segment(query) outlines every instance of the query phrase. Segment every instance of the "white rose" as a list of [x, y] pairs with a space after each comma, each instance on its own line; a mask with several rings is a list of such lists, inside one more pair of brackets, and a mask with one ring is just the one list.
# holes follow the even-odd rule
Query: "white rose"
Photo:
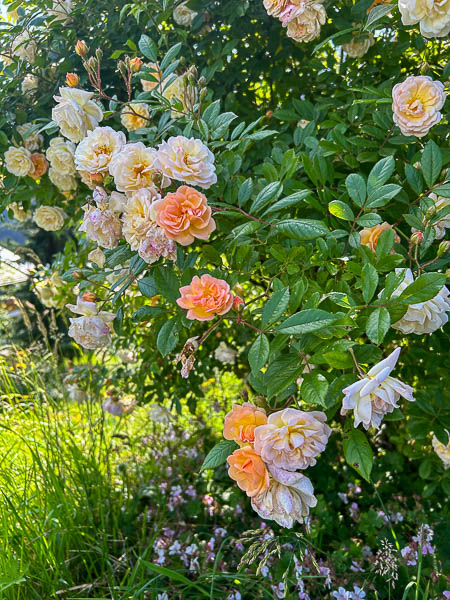
[[270, 484], [268, 489], [251, 500], [252, 507], [262, 519], [266, 519], [273, 520], [281, 526], [287, 528], [292, 528], [295, 522], [303, 523], [304, 519], [309, 515], [309, 508], [317, 505], [317, 500], [314, 495], [314, 490], [310, 480], [302, 474], [297, 472], [290, 472], [273, 466], [269, 466], [270, 478]]
[[57, 137], [52, 139], [46, 152], [46, 156], [50, 163], [53, 170], [63, 175], [75, 175], [75, 164], [74, 160], [75, 148], [75, 144], [61, 137]]
[[192, 10], [187, 6], [188, 2], [182, 2], [175, 7], [173, 11], [173, 17], [175, 22], [180, 26], [189, 27], [198, 13]]
[[34, 126], [30, 123], [26, 123], [18, 126], [17, 129], [18, 133], [20, 134], [24, 141], [24, 146], [32, 152], [38, 150], [42, 145], [44, 141], [43, 135], [38, 134], [36, 130], [25, 138], [26, 133]]
[[157, 167], [166, 177], [201, 187], [207, 189], [218, 181], [215, 173], [214, 156], [212, 152], [205, 146], [201, 140], [193, 138], [188, 138], [181, 136], [171, 137], [166, 141], [159, 145], [157, 155]]
[[69, 400], [70, 400], [79, 404], [84, 403], [87, 399], [87, 395], [85, 391], [79, 388], [77, 384], [66, 384], [66, 388]]
[[354, 58], [358, 57], [359, 58], [365, 55], [368, 50], [374, 45], [375, 41], [372, 33], [370, 33], [365, 36], [353, 36], [350, 42], [342, 45], [342, 48], [349, 56]]
[[[400, 320], [391, 325], [393, 328], [398, 330], [405, 334], [414, 333], [420, 335], [426, 333], [432, 333], [447, 323], [448, 319], [447, 313], [450, 309], [449, 290], [444, 285], [439, 293], [433, 298], [425, 302], [409, 305], [407, 311]], [[392, 297], [399, 296], [410, 284], [414, 282], [414, 278], [411, 269], [394, 269], [397, 274], [405, 271], [405, 278], [395, 291], [393, 292]]]
[[11, 146], [6, 152], [4, 157], [6, 169], [15, 176], [21, 177], [29, 175], [34, 172], [35, 168], [31, 158], [31, 152], [24, 147], [15, 147]]
[[308, 42], [318, 37], [321, 31], [321, 25], [324, 25], [327, 17], [325, 9], [320, 1], [302, 0], [295, 0], [291, 3], [287, 4], [286, 8], [280, 13], [279, 17], [283, 27], [287, 27], [287, 35], [295, 40], [299, 42]]
[[34, 291], [42, 304], [49, 308], [60, 308], [63, 303], [63, 299], [59, 297], [59, 291], [63, 284], [63, 281], [56, 272], [50, 277], [37, 282], [34, 287]]
[[132, 193], [126, 204], [122, 217], [123, 229], [123, 235], [130, 246], [132, 250], [137, 250], [141, 241], [146, 237], [148, 231], [154, 227], [156, 223], [152, 217], [151, 207], [153, 202], [162, 198], [155, 188], [145, 188]]
[[158, 169], [156, 164], [157, 154], [155, 149], [146, 147], [142, 142], [126, 144], [121, 151], [113, 156], [109, 164], [109, 171], [114, 180], [117, 190], [124, 192], [130, 192], [144, 188], [150, 188], [155, 186], [155, 178], [158, 174]]
[[52, 167], [50, 167], [48, 173], [50, 180], [62, 193], [69, 192], [77, 188], [76, 179], [72, 175], [68, 174], [64, 174]]
[[81, 171], [86, 171], [92, 175], [97, 174], [104, 174], [108, 173], [109, 164], [113, 156], [121, 150], [126, 143], [126, 138], [124, 132], [116, 132], [110, 127], [98, 127], [88, 133], [86, 138], [81, 141], [76, 150], [75, 155], [75, 160], [76, 168]]
[[100, 248], [97, 248], [88, 253], [88, 259], [96, 264], [101, 268], [105, 265], [106, 257], [104, 253]]
[[115, 317], [115, 314], [104, 311], [98, 312], [95, 302], [86, 301], [78, 296], [76, 305], [70, 304], [65, 305], [73, 312], [83, 316], [70, 319], [70, 327], [68, 332], [69, 336], [73, 337], [78, 344], [87, 349], [95, 349], [108, 345], [111, 341], [111, 324]]
[[54, 16], [54, 21], [61, 20], [65, 20], [71, 13], [73, 9], [72, 0], [54, 0], [52, 8], [47, 11], [49, 16]]
[[21, 85], [22, 92], [25, 94], [29, 92], [33, 91], [37, 89], [39, 85], [39, 81], [38, 77], [32, 74], [27, 74], [24, 78]]
[[53, 206], [46, 206], [44, 205], [37, 208], [34, 214], [33, 219], [37, 226], [47, 231], [55, 231], [59, 230], [63, 227], [66, 214], [61, 208]]
[[98, 126], [99, 122], [103, 120], [103, 113], [100, 107], [92, 101], [94, 94], [86, 91], [75, 88], [61, 87], [59, 90], [61, 96], [54, 96], [57, 104], [52, 111], [52, 118], [59, 126], [63, 135], [73, 142], [76, 143], [85, 138], [88, 132]]
[[395, 368], [401, 349], [397, 348], [385, 359], [370, 369], [364, 377], [342, 390], [345, 395], [342, 406], [341, 415], [345, 415], [352, 410], [354, 414], [354, 428], [362, 422], [366, 431], [371, 426], [379, 428], [382, 420], [386, 414], [391, 413], [398, 407], [398, 402], [401, 396], [409, 401], [414, 401], [413, 395], [413, 388], [390, 376], [391, 371]]
[[420, 30], [422, 35], [427, 38], [447, 36], [450, 31], [450, 0], [399, 0], [398, 7], [402, 16], [402, 23], [405, 25], [414, 25], [420, 22]]

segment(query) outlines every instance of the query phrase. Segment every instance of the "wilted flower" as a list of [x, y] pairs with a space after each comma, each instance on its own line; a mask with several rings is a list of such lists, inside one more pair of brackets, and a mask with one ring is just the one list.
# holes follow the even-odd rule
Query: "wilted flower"
[[17, 147], [11, 146], [5, 153], [4, 160], [5, 158], [5, 166], [8, 171], [14, 175], [20, 177], [26, 176], [34, 171], [34, 165], [31, 159], [31, 153], [26, 147]]
[[366, 53], [375, 42], [374, 37], [372, 33], [369, 33], [363, 36], [361, 35], [354, 35], [350, 42], [342, 45], [342, 49], [351, 57], [354, 58], [358, 57], [359, 58], [365, 55]]
[[163, 199], [157, 200], [152, 204], [152, 210], [155, 215], [155, 219], [158, 225], [163, 228], [168, 238], [174, 240], [183, 246], [191, 244], [196, 237], [203, 240], [208, 240], [210, 233], [215, 230], [216, 226], [215, 222], [211, 215], [211, 209], [208, 205], [206, 197], [194, 188], [183, 185], [178, 188], [175, 192], [167, 194]]
[[171, 137], [159, 145], [157, 153], [157, 166], [164, 175], [170, 178], [207, 189], [218, 181], [215, 173], [214, 156], [206, 146], [200, 140], [193, 138], [187, 138], [183, 136]]
[[[447, 311], [450, 312], [450, 305], [449, 290], [444, 285], [437, 295], [431, 299], [422, 303], [410, 304], [406, 312], [399, 321], [392, 324], [393, 328], [399, 330], [405, 334], [415, 333], [416, 334], [432, 333], [447, 323], [448, 319]], [[392, 297], [399, 296], [408, 286], [414, 282], [414, 278], [411, 269], [394, 269], [397, 274], [404, 272], [405, 276], [402, 282], [392, 294]]]
[[429, 2], [428, 0], [399, 0], [398, 7], [402, 17], [402, 23], [405, 25], [414, 25], [420, 22], [420, 30], [422, 35], [427, 38], [447, 36], [450, 31], [450, 0], [442, 0]]
[[[375, 252], [380, 235], [386, 230], [392, 228], [393, 226], [386, 222], [371, 227], [365, 228], [359, 232], [360, 236], [361, 244], [368, 246], [373, 252]], [[400, 243], [400, 238], [396, 232], [394, 232], [394, 240], [396, 243]]]
[[26, 137], [27, 132], [34, 126], [32, 123], [26, 123], [18, 126], [17, 129], [18, 133], [22, 136], [24, 145], [28, 150], [32, 152], [38, 150], [42, 145], [44, 141], [43, 136], [36, 131], [34, 131]]
[[125, 396], [119, 399], [117, 399], [109, 395], [102, 404], [102, 408], [114, 416], [120, 417], [133, 411], [136, 405], [135, 399], [131, 396]]
[[433, 81], [431, 77], [427, 76], [409, 76], [406, 80], [395, 85], [392, 91], [393, 102], [392, 106], [394, 123], [398, 125], [403, 135], [408, 136], [424, 137], [429, 132], [430, 128], [438, 123], [441, 119], [442, 115], [440, 111], [444, 105], [446, 97], [444, 90], [444, 85], [438, 81]]
[[217, 315], [221, 315], [225, 314], [232, 308], [235, 297], [231, 291], [229, 285], [226, 281], [213, 277], [208, 274], [205, 274], [200, 277], [194, 276], [190, 285], [181, 287], [180, 290], [181, 297], [177, 300], [177, 304], [181, 307], [188, 310], [187, 314], [187, 318], [191, 320], [207, 321], [212, 319]]
[[106, 206], [98, 202], [97, 207], [87, 204], [83, 206], [84, 214], [84, 218], [83, 222], [79, 228], [79, 231], [85, 232], [88, 238], [96, 242], [101, 247], [109, 249], [115, 248], [121, 238], [122, 232], [121, 222], [118, 216]]
[[96, 103], [92, 101], [94, 94], [77, 88], [59, 87], [60, 96], [54, 96], [57, 104], [52, 111], [52, 119], [57, 123], [61, 130], [62, 135], [66, 137], [74, 143], [80, 142], [87, 134], [89, 130], [95, 129], [103, 118], [103, 114], [102, 110]]
[[265, 465], [260, 456], [249, 446], [245, 446], [234, 451], [227, 459], [229, 466], [228, 473], [230, 477], [236, 481], [240, 489], [246, 492], [249, 497], [256, 497], [269, 488], [269, 475]]
[[157, 165], [157, 153], [155, 149], [147, 147], [141, 142], [127, 144], [117, 153], [113, 156], [109, 164], [109, 170], [114, 180], [117, 189], [122, 192], [129, 192], [145, 188], [151, 188], [155, 186], [155, 179], [159, 174], [159, 169]]
[[47, 231], [55, 231], [59, 230], [63, 227], [66, 214], [61, 208], [54, 206], [48, 206], [42, 205], [36, 209], [33, 219], [37, 226]]
[[264, 410], [248, 402], [245, 402], [241, 405], [233, 405], [232, 410], [225, 415], [223, 435], [226, 440], [233, 440], [240, 444], [253, 443], [255, 439], [255, 428], [259, 426], [267, 424], [267, 417]]
[[40, 153], [33, 153], [31, 156], [31, 160], [35, 169], [31, 172], [29, 174], [30, 177], [36, 180], [41, 178], [48, 170], [48, 163], [46, 160], [44, 155]]
[[320, 35], [321, 25], [325, 24], [327, 16], [325, 8], [319, 0], [295, 0], [292, 2], [288, 1], [285, 7], [280, 14], [279, 17], [283, 27], [287, 27], [287, 35], [296, 41], [301, 42], [308, 42], [316, 38]]
[[88, 132], [87, 136], [80, 142], [76, 149], [75, 156], [75, 160], [76, 168], [81, 171], [85, 171], [91, 174], [100, 174], [104, 175], [108, 173], [109, 165], [113, 156], [122, 150], [126, 143], [126, 138], [123, 132], [117, 132], [109, 126], [105, 127], [97, 127], [93, 130]]
[[197, 93], [196, 88], [189, 83], [186, 75], [180, 75], [166, 87], [165, 87], [161, 94], [169, 101], [172, 106], [174, 99], [181, 103], [183, 109], [183, 113], [175, 108], [171, 108], [171, 118], [178, 118], [182, 117], [184, 112], [191, 110], [197, 100]]
[[150, 113], [148, 106], [142, 103], [131, 103], [124, 106], [121, 112], [121, 116], [120, 116], [122, 125], [129, 131], [134, 131], [146, 127], [149, 121]]
[[75, 146], [76, 145], [60, 136], [52, 139], [46, 152], [46, 156], [54, 170], [64, 175], [75, 175], [75, 164], [74, 160]]
[[401, 396], [409, 401], [414, 401], [413, 395], [413, 388], [390, 376], [391, 371], [395, 368], [401, 349], [397, 348], [385, 359], [370, 369], [364, 377], [342, 390], [345, 395], [342, 406], [341, 415], [345, 415], [353, 409], [354, 415], [354, 428], [362, 422], [366, 431], [371, 426], [378, 428], [385, 415], [394, 411], [398, 406], [398, 402]]
[[269, 466], [270, 476], [270, 480], [269, 487], [260, 494], [252, 498], [252, 507], [258, 514], [261, 518], [273, 520], [283, 527], [291, 528], [296, 520], [301, 524], [309, 513], [309, 508], [317, 505], [317, 500], [314, 495], [313, 487], [310, 480], [301, 473], [286, 471], [272, 465]]
[[163, 229], [155, 224], [153, 223], [147, 231], [145, 238], [140, 241], [138, 249], [138, 254], [146, 263], [151, 264], [162, 258], [166, 258], [172, 261], [176, 261], [176, 243], [168, 239]]
[[434, 450], [439, 457], [444, 463], [444, 468], [447, 469], [450, 467], [450, 438], [446, 445], [440, 442], [434, 434], [432, 440], [432, 445]]
[[50, 167], [48, 173], [50, 181], [59, 189], [62, 193], [69, 192], [76, 189], [77, 185], [75, 177], [70, 174], [66, 174], [62, 173], [54, 168], [55, 167]]
[[316, 465], [315, 457], [325, 449], [331, 430], [329, 426], [325, 424], [326, 418], [325, 413], [317, 411], [305, 412], [292, 408], [288, 408], [274, 413], [269, 416], [267, 424], [260, 425], [255, 430], [255, 449], [267, 464], [290, 471]]
[[215, 349], [214, 355], [215, 359], [224, 364], [235, 364], [235, 360], [236, 358], [237, 352], [231, 348], [232, 347], [227, 346], [225, 342], [220, 342], [219, 346]]
[[39, 80], [38, 77], [33, 74], [29, 73], [24, 78], [21, 85], [21, 89], [24, 94], [35, 90], [38, 89], [39, 84]]
[[83, 316], [70, 319], [70, 327], [68, 332], [69, 336], [73, 337], [78, 344], [87, 349], [95, 349], [108, 345], [111, 341], [111, 325], [116, 315], [105, 311], [98, 311], [95, 302], [87, 301], [78, 296], [76, 305], [70, 304], [65, 305], [73, 312]]
[[174, 20], [177, 24], [185, 27], [189, 27], [194, 19], [198, 13], [192, 10], [188, 7], [188, 3], [189, 2], [185, 1], [180, 3], [174, 8], [173, 12], [173, 16]]

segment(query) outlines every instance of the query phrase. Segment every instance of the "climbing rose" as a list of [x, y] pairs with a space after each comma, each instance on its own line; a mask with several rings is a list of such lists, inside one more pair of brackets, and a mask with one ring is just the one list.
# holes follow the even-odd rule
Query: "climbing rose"
[[59, 230], [63, 227], [66, 214], [61, 208], [54, 206], [48, 206], [42, 205], [36, 209], [33, 218], [37, 226], [47, 231], [55, 231]]
[[429, 132], [430, 128], [441, 121], [442, 115], [440, 111], [444, 105], [446, 97], [444, 90], [444, 85], [438, 81], [434, 81], [428, 76], [409, 76], [406, 80], [395, 85], [392, 92], [393, 102], [392, 106], [394, 123], [398, 125], [403, 135], [408, 136], [424, 137]]
[[155, 149], [146, 147], [142, 142], [128, 143], [117, 153], [113, 156], [109, 164], [109, 170], [114, 180], [117, 190], [124, 192], [130, 192], [144, 188], [150, 188], [155, 186], [155, 180], [158, 176], [157, 157], [157, 153]]
[[188, 138], [181, 136], [171, 137], [166, 141], [159, 145], [157, 155], [157, 165], [163, 174], [167, 177], [206, 189], [217, 182], [217, 177], [215, 173], [214, 156], [210, 150], [200, 140], [193, 138]]
[[[375, 253], [379, 237], [385, 230], [392, 228], [392, 226], [386, 222], [381, 223], [381, 224], [366, 228], [360, 231], [360, 236], [361, 244], [368, 246]], [[396, 243], [400, 243], [400, 239], [398, 235], [394, 231], [394, 239]]]
[[48, 163], [43, 154], [35, 152], [31, 156], [31, 160], [35, 169], [29, 173], [29, 176], [36, 180], [43, 176], [47, 172], [48, 168]]
[[[439, 240], [445, 237], [446, 229], [450, 228], [450, 215], [448, 214], [431, 224], [435, 232], [435, 239]], [[433, 200], [436, 213], [441, 210], [449, 206], [450, 206], [450, 198], [448, 198], [436, 195], [433, 191], [427, 197]], [[416, 232], [416, 229], [412, 228], [412, 231]]]
[[368, 50], [374, 45], [375, 41], [372, 33], [370, 33], [365, 36], [353, 36], [351, 40], [347, 43], [342, 45], [342, 49], [352, 58], [359, 58], [365, 55]]
[[283, 27], [287, 27], [287, 35], [296, 41], [301, 42], [308, 42], [320, 36], [321, 26], [325, 24], [327, 15], [325, 9], [320, 1], [302, 0], [296, 0], [293, 2], [289, 2], [279, 16], [281, 22]]
[[371, 426], [378, 429], [384, 416], [398, 408], [398, 402], [401, 396], [409, 401], [414, 401], [413, 395], [413, 388], [390, 376], [391, 371], [395, 368], [401, 349], [397, 348], [385, 359], [371, 368], [364, 377], [347, 387], [343, 389], [344, 397], [341, 411], [341, 415], [345, 415], [352, 410], [354, 414], [354, 428], [362, 422], [366, 431]]
[[213, 277], [209, 274], [205, 274], [200, 277], [194, 276], [190, 285], [181, 287], [180, 290], [181, 297], [177, 300], [177, 304], [184, 309], [188, 309], [187, 318], [191, 320], [207, 321], [212, 319], [217, 315], [224, 315], [232, 308], [233, 302], [241, 300], [234, 296], [230, 289], [229, 285], [226, 281]]
[[175, 7], [173, 11], [173, 16], [174, 20], [177, 24], [185, 27], [189, 27], [198, 13], [192, 10], [187, 6], [188, 2], [182, 2]]
[[46, 152], [46, 156], [54, 171], [64, 175], [75, 175], [76, 172], [74, 158], [76, 145], [71, 142], [59, 136], [52, 139]]
[[170, 103], [172, 106], [174, 100], [180, 101], [184, 111], [180, 111], [173, 107], [171, 110], [171, 118], [179, 118], [183, 116], [183, 112], [187, 112], [192, 109], [192, 108], [197, 101], [197, 92], [195, 87], [189, 84], [188, 80], [184, 75], [180, 75], [175, 79], [163, 90], [162, 94]]
[[245, 402], [241, 405], [233, 405], [232, 409], [225, 417], [223, 434], [225, 439], [229, 440], [233, 440], [239, 443], [253, 443], [255, 438], [254, 433], [256, 426], [267, 424], [267, 417], [265, 411], [248, 402]]
[[32, 152], [37, 150], [41, 147], [44, 142], [43, 136], [35, 131], [30, 134], [26, 137], [25, 136], [29, 130], [33, 127], [33, 123], [27, 123], [17, 126], [18, 133], [22, 136], [24, 145], [26, 148]]
[[144, 79], [141, 79], [141, 83], [144, 91], [149, 92], [159, 85], [161, 78], [161, 71], [156, 63], [148, 63], [143, 66], [149, 69], [148, 74], [154, 77], [156, 81], [152, 81]]
[[269, 16], [278, 17], [284, 9], [287, 3], [287, 0], [263, 0], [263, 4]]
[[70, 318], [70, 327], [68, 332], [69, 336], [73, 337], [78, 344], [87, 349], [95, 349], [105, 346], [111, 342], [111, 324], [115, 317], [115, 314], [103, 311], [98, 312], [95, 302], [87, 301], [78, 296], [76, 305], [70, 304], [66, 305], [71, 311], [82, 316], [74, 318]]
[[11, 146], [6, 152], [4, 157], [5, 161], [5, 167], [9, 172], [18, 177], [22, 177], [34, 172], [34, 165], [31, 158], [31, 153], [26, 147], [18, 147], [18, 148]]
[[240, 489], [246, 492], [249, 497], [253, 497], [258, 495], [265, 491], [269, 486], [269, 475], [265, 465], [260, 456], [249, 446], [245, 446], [234, 451], [227, 459], [229, 466], [228, 475], [236, 481]]
[[450, 0], [399, 0], [398, 7], [402, 17], [402, 23], [405, 25], [414, 25], [420, 22], [420, 30], [422, 35], [427, 38], [447, 36], [450, 31]]
[[208, 240], [209, 236], [216, 228], [215, 222], [211, 215], [211, 209], [208, 205], [206, 197], [196, 189], [182, 185], [175, 192], [167, 194], [163, 199], [155, 201], [152, 206], [157, 224], [163, 228], [166, 233], [167, 237], [175, 241], [184, 246], [191, 244], [196, 237], [203, 240]]
[[123, 126], [128, 131], [134, 131], [148, 126], [149, 122], [150, 112], [148, 106], [143, 103], [131, 103], [123, 107], [120, 118]]
[[111, 249], [115, 248], [122, 236], [121, 222], [119, 218], [113, 211], [109, 209], [108, 204], [95, 207], [92, 205], [87, 204], [83, 206], [84, 214], [84, 219], [78, 231], [85, 232], [88, 238], [97, 242], [98, 245], [104, 248]]
[[62, 135], [75, 143], [80, 142], [87, 134], [89, 130], [95, 129], [103, 118], [103, 113], [100, 107], [92, 101], [94, 94], [77, 88], [59, 87], [60, 96], [54, 97], [58, 104], [52, 109], [52, 119], [57, 123], [61, 130]]
[[47, 10], [47, 14], [54, 17], [54, 21], [61, 20], [65, 20], [71, 13], [73, 9], [72, 0], [54, 0], [52, 8]]
[[255, 428], [255, 450], [266, 463], [285, 470], [292, 471], [299, 469], [305, 469], [316, 464], [315, 457], [325, 449], [331, 430], [329, 426], [325, 424], [326, 414], [318, 411], [306, 412], [291, 408], [287, 408], [270, 415], [266, 423]]
[[70, 174], [66, 174], [62, 173], [54, 168], [55, 167], [50, 167], [48, 173], [50, 181], [63, 193], [73, 191], [77, 186], [76, 179]]
[[93, 130], [88, 132], [87, 136], [83, 139], [77, 147], [75, 154], [75, 165], [78, 170], [87, 172], [90, 174], [107, 174], [110, 162], [113, 156], [122, 150], [126, 143], [126, 138], [124, 132], [117, 132], [109, 126], [107, 127], [98, 127]]
[[122, 215], [123, 233], [125, 238], [132, 250], [137, 250], [141, 241], [146, 237], [148, 230], [152, 228], [155, 222], [152, 216], [152, 206], [153, 202], [160, 200], [161, 197], [155, 188], [143, 188], [132, 193], [128, 199]]

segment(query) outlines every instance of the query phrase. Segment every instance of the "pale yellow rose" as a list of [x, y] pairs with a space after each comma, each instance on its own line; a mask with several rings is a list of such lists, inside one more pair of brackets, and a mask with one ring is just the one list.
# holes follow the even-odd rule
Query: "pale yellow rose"
[[166, 141], [159, 145], [157, 155], [157, 167], [166, 177], [207, 189], [217, 182], [214, 163], [214, 154], [198, 139], [181, 136], [171, 137]]
[[100, 248], [97, 248], [88, 253], [88, 259], [96, 264], [101, 268], [103, 268], [106, 260], [106, 257], [104, 253]]
[[133, 250], [137, 250], [141, 241], [145, 238], [148, 232], [156, 224], [152, 214], [152, 203], [162, 198], [155, 188], [144, 188], [132, 193], [127, 202], [122, 217], [122, 228], [125, 239]]
[[32, 65], [35, 61], [37, 49], [37, 45], [36, 41], [31, 38], [28, 30], [23, 30], [20, 34], [14, 37], [11, 47], [11, 50], [14, 56], [18, 57], [19, 59], [26, 60]]
[[175, 22], [179, 25], [186, 27], [190, 27], [194, 19], [198, 13], [194, 11], [188, 7], [188, 2], [182, 2], [175, 7], [173, 11], [173, 17]]
[[51, 277], [46, 278], [37, 282], [34, 287], [34, 291], [42, 304], [49, 308], [61, 308], [64, 304], [64, 300], [59, 293], [64, 284], [64, 283], [58, 273], [54, 273]]
[[124, 132], [117, 132], [110, 127], [98, 127], [88, 133], [87, 137], [82, 140], [77, 147], [75, 154], [75, 163], [78, 170], [87, 172], [91, 174], [107, 174], [112, 157], [123, 148], [126, 143], [126, 138]]
[[121, 122], [124, 128], [128, 131], [133, 131], [147, 127], [149, 124], [150, 112], [148, 106], [142, 103], [132, 103], [124, 106], [121, 112]]
[[87, 349], [95, 349], [103, 347], [107, 345], [111, 342], [111, 330], [112, 322], [115, 318], [115, 314], [104, 311], [98, 311], [95, 302], [86, 301], [82, 298], [78, 296], [76, 305], [70, 304], [66, 305], [69, 310], [82, 316], [74, 318], [70, 318], [70, 325], [68, 335], [74, 338], [78, 344]]
[[75, 145], [62, 137], [57, 137], [52, 139], [46, 152], [46, 156], [54, 171], [56, 171], [62, 175], [75, 175], [76, 172], [74, 159]]
[[173, 108], [171, 111], [172, 118], [178, 118], [182, 117], [184, 112], [187, 112], [192, 109], [197, 100], [197, 93], [195, 88], [189, 84], [185, 76], [179, 76], [163, 90], [162, 95], [172, 104], [174, 99], [182, 103], [183, 112], [179, 111]]
[[31, 158], [31, 152], [24, 147], [15, 147], [11, 146], [6, 152], [4, 157], [5, 161], [5, 166], [8, 171], [9, 172], [18, 177], [23, 177], [29, 175], [34, 172], [35, 168]]
[[62, 192], [70, 192], [77, 187], [76, 179], [71, 175], [62, 173], [56, 170], [52, 167], [49, 168], [48, 174], [51, 182]]
[[117, 190], [124, 192], [131, 192], [143, 188], [155, 187], [155, 180], [158, 176], [158, 168], [156, 164], [157, 154], [156, 150], [152, 148], [148, 148], [141, 142], [126, 144], [121, 151], [113, 156], [109, 164], [109, 171], [114, 180]]
[[75, 143], [79, 142], [86, 137], [88, 131], [94, 129], [103, 118], [103, 113], [100, 107], [92, 101], [94, 94], [80, 89], [67, 87], [59, 87], [60, 96], [54, 96], [57, 104], [52, 111], [52, 119], [57, 123], [61, 130], [62, 135]]
[[442, 117], [441, 110], [445, 104], [446, 94], [444, 91], [444, 86], [441, 82], [432, 80], [430, 76], [409, 76], [406, 80], [401, 83], [395, 85], [392, 91], [393, 102], [392, 106], [394, 123], [398, 125], [403, 135], [408, 136], [424, 137], [428, 133], [430, 129], [440, 121]]
[[366, 53], [375, 42], [373, 34], [370, 33], [363, 36], [361, 35], [356, 35], [352, 37], [351, 41], [347, 43], [342, 45], [342, 49], [352, 58], [360, 58], [366, 54]]
[[319, 0], [293, 0], [293, 2], [287, 4], [285, 8], [281, 13], [279, 17], [283, 27], [287, 27], [287, 35], [296, 41], [301, 42], [308, 42], [320, 36], [321, 26], [325, 24], [327, 16], [325, 8]]
[[285, 8], [289, 0], [263, 0], [263, 4], [268, 14], [269, 15], [275, 17], [279, 17]]
[[37, 208], [34, 214], [33, 219], [37, 226], [47, 231], [55, 231], [59, 230], [63, 227], [66, 214], [61, 208], [53, 206], [46, 206], [44, 205]]
[[32, 123], [25, 123], [17, 127], [17, 130], [23, 139], [24, 146], [32, 152], [38, 150], [42, 145], [44, 141], [44, 137], [35, 131], [33, 132], [25, 138], [26, 133], [34, 126]]
[[414, 25], [420, 22], [420, 30], [422, 35], [427, 38], [440, 37], [444, 37], [448, 35], [450, 31], [450, 0], [399, 0], [398, 7], [402, 17], [402, 23], [405, 25]]
[[72, 0], [54, 0], [52, 8], [47, 11], [47, 14], [54, 17], [54, 21], [67, 19], [71, 13], [73, 9]]

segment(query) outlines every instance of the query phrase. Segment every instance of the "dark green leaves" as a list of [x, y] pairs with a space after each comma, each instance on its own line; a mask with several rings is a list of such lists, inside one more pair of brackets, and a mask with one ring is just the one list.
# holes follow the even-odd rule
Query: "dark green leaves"
[[373, 453], [367, 438], [363, 432], [354, 428], [351, 421], [347, 421], [344, 428], [343, 439], [344, 456], [348, 464], [352, 466], [364, 479], [370, 483], [370, 474], [372, 469], [373, 459]]
[[329, 385], [328, 382], [324, 376], [316, 371], [311, 371], [313, 372], [304, 375], [304, 380], [301, 386], [301, 395], [303, 400], [308, 403], [321, 405], [322, 407], [327, 408], [326, 397]]
[[441, 289], [445, 284], [446, 280], [445, 274], [437, 273], [426, 273], [421, 275], [402, 292], [398, 299], [399, 302], [410, 304], [420, 303], [429, 300], [438, 294]]
[[367, 192], [365, 179], [361, 175], [357, 174], [351, 174], [347, 176], [345, 183], [349, 196], [354, 201], [357, 206], [362, 207], [365, 201]]
[[180, 322], [177, 317], [173, 317], [165, 322], [159, 331], [157, 338], [157, 347], [163, 356], [165, 356], [174, 349], [178, 341]]
[[295, 334], [298, 335], [313, 332], [327, 327], [340, 318], [340, 315], [335, 315], [320, 309], [306, 309], [295, 314], [288, 318], [275, 328], [278, 332], [291, 335]]
[[321, 221], [309, 219], [287, 219], [277, 223], [275, 227], [282, 233], [288, 237], [300, 241], [311, 240], [329, 234], [329, 228]]
[[282, 189], [282, 184], [277, 181], [270, 183], [266, 186], [259, 192], [254, 200], [251, 205], [250, 212], [253, 214], [257, 214], [266, 207], [269, 202], [274, 198], [278, 196]]
[[259, 371], [263, 367], [267, 360], [269, 356], [269, 352], [270, 348], [268, 339], [265, 334], [260, 334], [253, 343], [250, 348], [248, 356], [249, 363], [252, 371]]
[[225, 463], [228, 456], [234, 452], [239, 447], [237, 443], [231, 440], [224, 440], [215, 445], [210, 451], [206, 457], [201, 467], [201, 471], [208, 469], [213, 469]]
[[153, 62], [157, 61], [158, 54], [156, 45], [151, 38], [144, 34], [142, 34], [138, 44], [139, 49], [146, 58]]
[[264, 306], [262, 317], [262, 328], [265, 329], [269, 325], [277, 321], [288, 307], [290, 295], [289, 288], [285, 288], [274, 293]]
[[436, 182], [440, 174], [442, 167], [442, 155], [440, 149], [431, 139], [426, 145], [422, 154], [421, 161], [421, 165], [422, 173], [426, 183], [430, 187]]
[[370, 315], [366, 327], [366, 334], [371, 341], [377, 345], [381, 343], [389, 329], [391, 321], [389, 312], [386, 307], [378, 307]]
[[376, 270], [374, 266], [368, 263], [363, 266], [361, 275], [362, 281], [362, 291], [363, 297], [366, 303], [367, 303], [372, 299], [377, 287], [379, 278]]

